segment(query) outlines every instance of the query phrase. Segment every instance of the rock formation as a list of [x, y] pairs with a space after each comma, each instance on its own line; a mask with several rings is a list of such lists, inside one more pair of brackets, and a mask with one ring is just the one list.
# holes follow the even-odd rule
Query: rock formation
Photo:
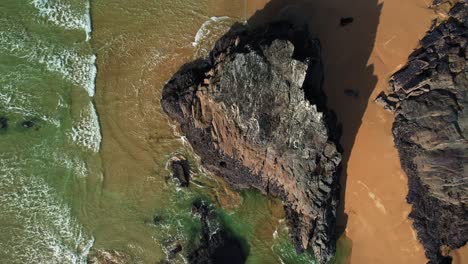
[[395, 111], [395, 120], [393, 126], [394, 140], [400, 155], [401, 164], [409, 178], [409, 193], [406, 200], [414, 206], [410, 216], [414, 221], [414, 226], [423, 245], [430, 263], [450, 263], [449, 251], [463, 246], [468, 241], [468, 141], [468, 87], [467, 62], [468, 52], [466, 48], [468, 27], [467, 15], [468, 11], [467, 4], [461, 1], [453, 7], [449, 14], [450, 18], [434, 28], [420, 41], [421, 47], [412, 54], [406, 67], [394, 74], [390, 82], [391, 94], [388, 96], [381, 94], [378, 99], [388, 110]]
[[275, 22], [262, 28], [252, 29], [239, 24], [232, 27], [230, 31], [219, 40], [207, 59], [199, 59], [182, 67], [164, 87], [162, 105], [165, 112], [179, 123], [181, 130], [199, 156], [205, 169], [222, 177], [235, 188], [255, 188], [267, 194], [280, 197], [284, 203], [293, 243], [299, 252], [311, 247], [318, 263], [327, 263], [335, 253], [335, 227], [336, 209], [339, 195], [337, 171], [342, 157], [337, 150], [332, 119], [325, 105], [325, 98], [321, 88], [323, 76], [319, 42], [311, 36], [305, 27], [297, 27], [287, 22]]
[[191, 252], [189, 254], [187, 258], [190, 264], [244, 264], [248, 255], [248, 249], [246, 249], [242, 240], [236, 237], [220, 222], [216, 213], [207, 203], [201, 200], [197, 200], [193, 203], [192, 210], [192, 215], [199, 217], [202, 228], [200, 246]]
[[190, 183], [190, 176], [191, 174], [189, 161], [184, 157], [180, 155], [174, 157], [169, 161], [169, 165], [172, 172], [172, 177], [177, 181], [179, 186], [182, 187], [188, 187]]

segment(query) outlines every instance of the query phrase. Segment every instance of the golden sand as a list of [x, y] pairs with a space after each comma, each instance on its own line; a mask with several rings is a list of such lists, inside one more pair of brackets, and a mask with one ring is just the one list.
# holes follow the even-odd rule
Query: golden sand
[[[417, 47], [418, 42], [429, 28], [434, 14], [428, 7], [430, 2], [423, 0], [404, 1], [400, 0], [387, 0], [383, 1], [361, 0], [352, 1], [340, 0], [292, 1], [250, 1], [248, 9], [250, 13], [266, 4], [266, 8], [260, 12], [272, 15], [277, 13], [288, 4], [296, 5], [306, 15], [311, 31], [317, 34], [322, 44], [322, 53], [325, 65], [325, 80], [324, 87], [329, 99], [329, 107], [335, 110], [338, 118], [343, 127], [342, 143], [344, 150], [344, 172], [342, 176], [342, 184], [345, 188], [345, 192], [342, 196], [345, 214], [340, 215], [339, 224], [344, 226], [347, 220], [345, 235], [354, 242], [349, 262], [358, 264], [373, 263], [427, 263], [423, 249], [417, 238], [408, 215], [411, 209], [405, 198], [408, 191], [407, 179], [401, 168], [397, 152], [394, 146], [391, 130], [393, 115], [372, 102], [379, 92], [387, 88], [388, 77], [406, 63], [408, 55]], [[354, 17], [354, 22], [344, 27], [338, 26], [341, 17]], [[352, 90], [351, 95], [346, 95], [345, 90]]]

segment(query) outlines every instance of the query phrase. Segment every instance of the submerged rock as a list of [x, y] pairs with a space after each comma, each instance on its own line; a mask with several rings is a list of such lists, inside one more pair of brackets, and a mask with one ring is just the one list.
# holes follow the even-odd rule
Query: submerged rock
[[0, 130], [4, 130], [8, 128], [8, 119], [5, 117], [0, 117]]
[[335, 254], [335, 220], [339, 194], [337, 171], [342, 157], [337, 149], [329, 113], [326, 109], [324, 95], [321, 87], [323, 76], [319, 41], [311, 37], [306, 28], [298, 28], [287, 22], [275, 22], [263, 28], [251, 29], [237, 24], [218, 41], [207, 59], [200, 59], [182, 67], [164, 87], [162, 105], [165, 112], [180, 124], [181, 130], [199, 156], [204, 167], [209, 171], [222, 177], [235, 188], [256, 188], [265, 193], [281, 197], [285, 207], [292, 240], [298, 252], [311, 247], [319, 264], [327, 263]]
[[408, 176], [409, 192], [406, 200], [413, 205], [410, 216], [414, 221], [414, 226], [423, 245], [430, 263], [451, 263], [448, 251], [464, 246], [468, 239], [468, 174], [466, 170], [468, 166], [468, 95], [467, 52], [466, 47], [468, 27], [467, 13], [468, 8], [466, 3], [460, 2], [449, 12], [450, 18], [429, 32], [421, 41], [421, 47], [410, 56], [408, 65], [393, 76], [390, 83], [392, 93], [391, 98], [395, 99], [395, 120], [393, 126], [394, 141], [399, 152], [402, 166]]
[[188, 262], [191, 264], [241, 264], [245, 263], [248, 255], [248, 251], [245, 246], [242, 240], [235, 236], [220, 223], [218, 217], [208, 204], [200, 200], [198, 200], [193, 203], [192, 210], [192, 214], [200, 218], [202, 229], [201, 245], [190, 253], [188, 256]]
[[32, 128], [35, 124], [35, 122], [30, 120], [26, 120], [26, 121], [21, 122], [21, 126], [24, 128]]
[[163, 223], [164, 222], [164, 218], [163, 216], [158, 214], [159, 215], [155, 215], [153, 218], [153, 221], [152, 221], [154, 225], [159, 225]]
[[131, 257], [121, 252], [114, 250], [108, 250], [110, 251], [102, 250], [98, 250], [94, 252], [89, 255], [87, 263], [90, 264], [125, 264], [132, 263], [135, 261], [132, 261]]
[[167, 259], [162, 262], [164, 263], [170, 263], [170, 261], [174, 259], [183, 249], [182, 244], [178, 241], [170, 241], [163, 244], [164, 250], [166, 254]]

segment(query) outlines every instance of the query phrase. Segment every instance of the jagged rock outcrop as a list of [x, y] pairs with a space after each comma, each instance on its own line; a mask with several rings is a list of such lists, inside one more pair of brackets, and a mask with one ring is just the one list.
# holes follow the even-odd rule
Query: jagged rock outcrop
[[311, 36], [305, 27], [297, 27], [287, 22], [275, 22], [263, 28], [250, 29], [242, 25], [236, 25], [218, 41], [207, 59], [200, 59], [182, 67], [165, 86], [161, 103], [165, 112], [179, 123], [181, 130], [201, 159], [202, 165], [209, 171], [224, 178], [235, 188], [256, 188], [268, 194], [280, 197], [284, 202], [292, 240], [298, 251], [311, 247], [319, 264], [328, 262], [335, 253], [335, 227], [336, 209], [339, 195], [337, 170], [342, 159], [335, 143], [336, 139], [330, 113], [326, 110], [324, 94], [321, 89], [323, 76], [319, 42]]
[[179, 155], [172, 157], [169, 162], [169, 166], [172, 173], [172, 176], [177, 182], [180, 187], [188, 187], [190, 183], [191, 174], [189, 161], [184, 157], [180, 155]]
[[406, 200], [414, 206], [410, 215], [414, 222], [414, 226], [423, 245], [430, 263], [451, 263], [451, 258], [447, 255], [449, 251], [465, 245], [468, 239], [468, 172], [468, 87], [467, 62], [468, 52], [466, 48], [468, 25], [467, 15], [468, 11], [467, 4], [461, 1], [451, 9], [449, 19], [434, 28], [420, 41], [421, 47], [412, 54], [406, 67], [394, 74], [390, 82], [391, 93], [388, 97], [381, 94], [378, 99], [389, 110], [395, 111], [395, 120], [393, 126], [394, 140], [400, 155], [401, 163], [409, 178], [409, 192]]

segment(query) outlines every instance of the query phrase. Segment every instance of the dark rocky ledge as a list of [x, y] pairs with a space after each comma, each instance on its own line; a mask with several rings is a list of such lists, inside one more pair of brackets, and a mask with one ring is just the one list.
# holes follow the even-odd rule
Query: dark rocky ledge
[[411, 55], [407, 66], [395, 74], [390, 82], [391, 94], [387, 96], [383, 94], [377, 99], [389, 110], [395, 111], [395, 120], [393, 126], [394, 140], [400, 155], [401, 164], [409, 178], [409, 192], [406, 200], [414, 206], [410, 215], [414, 222], [414, 226], [423, 245], [430, 263], [451, 263], [451, 259], [448, 255], [451, 249], [455, 249], [465, 245], [468, 239], [468, 176], [467, 172], [468, 162], [468, 87], [467, 62], [468, 52], [466, 48], [468, 25], [467, 15], [468, 9], [466, 3], [460, 2], [453, 7], [449, 14], [450, 18], [434, 28], [420, 41], [421, 47]]
[[329, 113], [326, 109], [324, 95], [321, 89], [323, 76], [319, 42], [311, 36], [305, 27], [296, 27], [287, 22], [276, 22], [262, 28], [251, 29], [239, 24], [233, 26], [231, 30], [218, 41], [207, 59], [199, 59], [182, 67], [164, 87], [162, 105], [165, 112], [179, 123], [181, 130], [201, 159], [202, 165], [209, 171], [224, 178], [235, 188], [255, 188], [267, 194], [280, 197], [284, 204], [290, 229], [291, 238], [297, 250], [301, 252], [308, 248], [312, 249], [318, 263], [327, 263], [334, 255], [336, 246], [335, 229], [336, 212], [339, 196], [337, 171], [341, 160], [341, 154], [337, 151], [336, 138]]

